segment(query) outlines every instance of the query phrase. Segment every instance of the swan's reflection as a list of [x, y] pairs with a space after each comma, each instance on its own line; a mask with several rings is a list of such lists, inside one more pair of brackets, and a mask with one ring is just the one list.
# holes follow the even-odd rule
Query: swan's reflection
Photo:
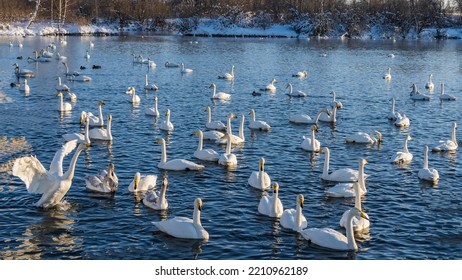
[[17, 241], [22, 242], [16, 248], [10, 251], [5, 251], [1, 254], [4, 259], [49, 259], [56, 255], [62, 256], [65, 255], [71, 257], [73, 252], [82, 250], [83, 239], [73, 235], [75, 230], [73, 226], [75, 222], [72, 218], [72, 211], [56, 208], [43, 211], [43, 217], [38, 223], [34, 224], [27, 228], [22, 236]]

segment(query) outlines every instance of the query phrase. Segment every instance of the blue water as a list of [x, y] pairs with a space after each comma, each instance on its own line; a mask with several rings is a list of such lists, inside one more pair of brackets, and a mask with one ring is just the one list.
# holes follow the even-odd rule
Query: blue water
[[[7, 145], [0, 153], [0, 250], [3, 259], [343, 259], [460, 259], [462, 250], [462, 195], [460, 189], [461, 170], [458, 154], [429, 154], [429, 165], [439, 170], [440, 180], [436, 187], [419, 181], [417, 173], [422, 166], [424, 144], [432, 145], [439, 140], [450, 138], [452, 122], [461, 120], [462, 46], [461, 41], [356, 41], [277, 39], [163, 37], [140, 36], [96, 37], [69, 37], [64, 47], [53, 37], [23, 37], [24, 48], [8, 47], [8, 42], [17, 38], [0, 37], [0, 136], [15, 139], [22, 136], [26, 142], [16, 150]], [[303, 135], [310, 135], [310, 126], [289, 124], [289, 114], [303, 112], [312, 115], [332, 103], [332, 89], [345, 107], [338, 111], [336, 125], [321, 123], [317, 139], [331, 150], [331, 170], [343, 167], [357, 168], [359, 158], [366, 158], [370, 162], [366, 166], [368, 192], [361, 205], [370, 217], [371, 227], [369, 232], [357, 237], [359, 250], [355, 253], [329, 251], [309, 244], [299, 234], [282, 228], [277, 220], [258, 214], [257, 207], [262, 193], [246, 185], [251, 172], [258, 170], [258, 160], [262, 155], [266, 160], [265, 170], [280, 187], [280, 197], [285, 208], [294, 208], [297, 193], [306, 196], [303, 211], [310, 227], [331, 227], [341, 231], [338, 222], [343, 212], [354, 205], [354, 199], [330, 199], [324, 194], [329, 184], [320, 180], [325, 154], [311, 154], [299, 148]], [[212, 106], [213, 119], [225, 122], [228, 113], [245, 114], [247, 124], [250, 109], [254, 107], [258, 119], [263, 119], [272, 126], [270, 133], [245, 131], [246, 145], [233, 150], [238, 160], [238, 166], [230, 171], [214, 163], [200, 162], [206, 166], [203, 172], [167, 172], [170, 187], [167, 192], [169, 210], [155, 212], [141, 203], [142, 195], [129, 194], [128, 187], [135, 173], [163, 175], [157, 167], [162, 150], [155, 140], [166, 137], [168, 158], [184, 158], [198, 162], [192, 155], [197, 146], [197, 137], [190, 134], [196, 129], [205, 129], [206, 106]], [[23, 182], [10, 174], [11, 161], [20, 156], [36, 155], [46, 168], [63, 142], [62, 134], [81, 131], [79, 117], [82, 110], [96, 113], [98, 100], [104, 100], [103, 115], [112, 114], [113, 143], [95, 143], [79, 156], [72, 187], [65, 198], [68, 206], [45, 210], [34, 206], [39, 197], [28, 193]], [[193, 201], [197, 196], [203, 199], [202, 224], [211, 236], [208, 241], [179, 240], [159, 232], [150, 222], [177, 216], [192, 217]], [[27, 63], [25, 58], [54, 41], [60, 54], [67, 56], [70, 70], [78, 70], [94, 79], [89, 83], [69, 82], [63, 75], [64, 68], [56, 59], [49, 63]], [[109, 162], [114, 163], [120, 186], [114, 195], [96, 194], [85, 189], [84, 176], [105, 168]], [[59, 74], [78, 96], [71, 114], [60, 115], [57, 111], [58, 99], [54, 88]], [[384, 142], [380, 147], [347, 145], [343, 139], [353, 131], [382, 131]], [[37, 77], [28, 79], [32, 92], [27, 98], [9, 84], [15, 80], [12, 64], [17, 62], [22, 67], [35, 70]], [[157, 67], [149, 71], [150, 82], [156, 83], [160, 89], [155, 93], [142, 91], [147, 65], [132, 64], [131, 52], [155, 60]], [[428, 93], [423, 87], [430, 72], [436, 85], [430, 102], [412, 102], [409, 97], [410, 87], [415, 82], [422, 91]], [[407, 166], [395, 166], [389, 162], [393, 153], [402, 149], [404, 139], [409, 133], [413, 138], [408, 147], [415, 159]], [[411, 127], [399, 129], [386, 119], [392, 95], [396, 100], [396, 110], [411, 117]], [[176, 129], [169, 135], [159, 130], [157, 124], [168, 107]], [[217, 83], [217, 90], [233, 94], [230, 102], [211, 102], [211, 83]], [[144, 114], [144, 109], [152, 106], [154, 94], [158, 96], [161, 116], [158, 121]], [[289, 82], [310, 95], [306, 98], [288, 98], [284, 85]], [[140, 106], [132, 107], [125, 92], [128, 86], [134, 86], [141, 98]], [[444, 82], [446, 92], [458, 96], [458, 101], [439, 103], [439, 85]], [[179, 69], [164, 68], [165, 61], [183, 63], [195, 72], [182, 76]], [[272, 78], [276, 78], [277, 93], [250, 94], [268, 84]], [[235, 65], [235, 83], [218, 80], [218, 76], [230, 71], [231, 64]], [[304, 68], [310, 73], [307, 79], [300, 80], [291, 76]], [[96, 44], [87, 62], [84, 57], [90, 39]], [[224, 147], [207, 141], [204, 146], [223, 153]], [[386, 82], [382, 78], [388, 67], [392, 67], [392, 81]], [[233, 131], [237, 134], [239, 119], [233, 119]], [[93, 64], [101, 65], [101, 69], [90, 69]], [[63, 164], [67, 169], [70, 156]], [[386, 57], [392, 52], [396, 58]]]

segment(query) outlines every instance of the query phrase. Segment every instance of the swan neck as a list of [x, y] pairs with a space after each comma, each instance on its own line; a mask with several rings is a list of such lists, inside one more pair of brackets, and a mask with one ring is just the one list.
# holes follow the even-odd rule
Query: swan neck
[[239, 136], [243, 141], [244, 139], [244, 117], [242, 114], [241, 121], [239, 129]]
[[298, 198], [297, 201], [296, 210], [295, 223], [296, 231], [299, 232], [301, 231], [302, 221], [302, 209], [299, 202], [298, 203]]
[[391, 111], [394, 115], [395, 109], [395, 100], [393, 97], [392, 102], [392, 106]]
[[406, 153], [409, 153], [408, 146], [408, 140], [407, 137], [404, 143], [404, 147], [403, 151]]
[[228, 117], [227, 122], [227, 133], [231, 135], [232, 135], [231, 119], [231, 117]]
[[162, 150], [161, 163], [165, 163], [167, 160], [166, 149], [166, 145], [165, 141], [162, 141]]
[[200, 152], [203, 148], [203, 135], [201, 132], [199, 135], [198, 149]]
[[111, 130], [112, 124], [112, 119], [111, 117], [108, 121], [107, 126], [107, 133], [110, 140], [112, 140], [112, 134]]
[[104, 121], [102, 111], [102, 105], [99, 105], [99, 114], [100, 124], [101, 126], [104, 125]]
[[317, 124], [321, 115], [323, 111], [319, 111], [316, 116], [314, 122], [316, 124]]
[[355, 208], [356, 208], [360, 210], [362, 209], [361, 206], [361, 200], [360, 185], [358, 185], [363, 183], [358, 181], [358, 183], [353, 183], [354, 190], [355, 196]]
[[451, 139], [457, 146], [456, 135], [456, 126], [453, 126], [452, 131], [452, 135]]
[[77, 160], [82, 150], [78, 146], [77, 149], [71, 160], [70, 164], [69, 165], [68, 171], [63, 175], [63, 179], [68, 180], [72, 180], [74, 176], [75, 168]]
[[424, 151], [424, 160], [423, 167], [424, 169], [428, 169], [428, 148], [425, 148]]
[[256, 120], [255, 112], [253, 109], [251, 112], [251, 117], [253, 122], [257, 121]]
[[330, 152], [327, 148], [325, 151], [325, 158], [324, 165], [323, 169], [322, 178], [325, 178], [324, 179], [328, 177], [329, 168]]
[[145, 84], [147, 87], [148, 83], [148, 76], [146, 73], [145, 78]]
[[85, 129], [85, 144], [90, 144], [89, 131], [89, 122], [90, 121], [86, 122]]
[[232, 143], [231, 139], [231, 135], [229, 135], [227, 141], [225, 153], [227, 154], [231, 154], [231, 141]]
[[346, 233], [348, 248], [354, 250], [358, 249], [354, 238], [353, 225], [353, 216], [351, 209], [348, 218], [348, 220], [346, 226]]
[[201, 223], [200, 216], [200, 211], [197, 206], [195, 206], [194, 211], [193, 218], [193, 222], [195, 225], [199, 225], [200, 227]]
[[274, 191], [273, 196], [273, 206], [272, 204], [273, 208], [272, 206], [273, 215], [276, 216], [275, 214], [276, 214], [277, 205], [278, 199], [278, 191]]
[[211, 110], [207, 110], [208, 116], [208, 123], [211, 123]]
[[59, 107], [61, 112], [62, 110], [63, 112], [63, 105], [64, 107], [63, 102], [63, 97], [61, 93], [60, 98], [60, 107]]

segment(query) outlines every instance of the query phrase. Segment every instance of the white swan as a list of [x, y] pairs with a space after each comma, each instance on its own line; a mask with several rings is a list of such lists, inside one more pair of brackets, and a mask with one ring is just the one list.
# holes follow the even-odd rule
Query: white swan
[[139, 104], [141, 100], [139, 96], [136, 93], [136, 91], [134, 87], [129, 87], [127, 93], [131, 94], [132, 96], [130, 100], [129, 101], [130, 103], [135, 104]]
[[319, 121], [324, 122], [335, 123], [336, 121], [337, 108], [338, 110], [340, 107], [340, 103], [336, 102], [334, 102], [332, 112], [322, 112], [319, 118]]
[[258, 121], [256, 120], [255, 111], [254, 109], [250, 109], [250, 112], [251, 118], [248, 126], [250, 129], [257, 130], [269, 131], [271, 127], [269, 124], [264, 121], [258, 120]]
[[452, 125], [452, 130], [451, 139], [447, 140], [441, 140], [440, 139], [439, 144], [432, 148], [432, 152], [439, 152], [454, 151], [458, 149], [458, 143], [456, 139], [456, 130], [457, 126], [456, 122], [453, 122]]
[[[238, 145], [238, 144], [242, 144], [245, 142], [244, 131], [244, 126], [245, 118], [243, 113], [241, 116], [241, 121], [240, 123], [238, 135], [234, 135], [232, 134], [231, 121], [232, 118], [236, 118], [235, 114], [232, 113], [228, 115], [227, 125], [227, 129], [226, 133], [230, 135], [231, 137], [231, 144]], [[217, 145], [218, 144], [225, 144], [228, 142], [227, 141], [224, 136], [223, 138], [216, 140]]]
[[56, 54], [56, 59], [60, 61], [64, 61], [67, 60], [67, 57], [63, 55], [61, 55], [58, 51]]
[[66, 62], [62, 62], [63, 66], [64, 65], [66, 69], [65, 75], [66, 77], [79, 76], [80, 74], [79, 72], [75, 71], [72, 73], [69, 72], [69, 70], [68, 66]]
[[[364, 231], [370, 228], [370, 223], [369, 218], [367, 214], [363, 212], [367, 218], [357, 217], [353, 217], [352, 224], [353, 225], [353, 229], [355, 232], [359, 232]], [[354, 208], [355, 208], [361, 211], [362, 211], [361, 199], [361, 191], [360, 182], [355, 182], [353, 188], [354, 188], [355, 196], [355, 204]], [[339, 222], [340, 226], [346, 228], [347, 226], [347, 222], [349, 214], [349, 213], [353, 208], [350, 208], [344, 212]]]
[[109, 163], [107, 170], [102, 170], [96, 175], [86, 175], [85, 178], [86, 188], [93, 191], [97, 192], [106, 193], [111, 193], [115, 192], [118, 186], [118, 178], [114, 170], [114, 163]]
[[395, 112], [395, 99], [393, 96], [390, 100], [391, 102], [391, 112], [388, 113], [387, 119], [391, 121], [395, 121], [399, 118], [397, 117], [401, 117], [401, 116], [399, 112]]
[[391, 68], [389, 67], [386, 74], [383, 76], [383, 79], [387, 80], [391, 80]]
[[424, 159], [423, 168], [419, 170], [418, 175], [420, 179], [432, 182], [435, 184], [438, 182], [439, 178], [439, 174], [437, 170], [433, 168], [429, 168], [428, 165], [428, 147], [426, 144], [424, 147]]
[[[330, 188], [326, 191], [326, 195], [329, 197], [355, 197], [356, 193], [354, 189], [354, 185], [356, 182], [352, 183], [339, 183]], [[366, 194], [367, 190], [365, 184], [365, 179], [364, 166], [369, 162], [363, 158], [362, 157], [359, 161], [358, 175], [358, 179], [360, 190], [360, 194], [361, 196]]]
[[145, 82], [144, 89], [147, 90], [156, 91], [158, 90], [158, 86], [154, 84], [149, 84], [148, 79], [148, 74], [146, 74], [145, 77]]
[[24, 93], [25, 94], [29, 94], [30, 92], [30, 87], [27, 82], [27, 79], [24, 79], [23, 83], [21, 86], [20, 84], [19, 91]]
[[72, 111], [72, 107], [71, 103], [65, 102], [63, 102], [63, 96], [62, 92], [58, 92], [57, 97], [58, 95], [60, 102], [59, 100], [59, 104], [58, 111], [61, 112], [68, 112]]
[[80, 124], [83, 124], [87, 119], [88, 117], [89, 125], [92, 126], [104, 126], [104, 120], [102, 110], [102, 106], [106, 104], [102, 101], [99, 101], [98, 103], [98, 107], [99, 115], [97, 116], [96, 117], [93, 113], [89, 112], [82, 111], [81, 114], [80, 120]]
[[66, 94], [66, 98], [70, 101], [73, 102], [77, 101], [77, 95], [74, 93], [69, 91], [64, 94]]
[[231, 69], [231, 73], [226, 72], [223, 76], [218, 76], [219, 79], [234, 80], [234, 65], [232, 65]]
[[90, 55], [88, 50], [86, 50], [86, 53], [84, 57], [86, 60], [90, 59]]
[[270, 188], [271, 186], [271, 181], [270, 177], [264, 170], [265, 159], [262, 156], [259, 161], [259, 171], [253, 171], [250, 176], [248, 180], [248, 184], [253, 187], [260, 190], [265, 190]]
[[174, 130], [174, 126], [172, 122], [170, 120], [170, 109], [167, 109], [165, 115], [166, 116], [166, 120], [165, 120], [159, 124], [159, 129], [166, 131], [172, 131]]
[[89, 42], [89, 48], [94, 48], [94, 42], [90, 41]]
[[216, 92], [216, 84], [214, 83], [212, 83], [210, 87], [211, 88], [213, 89], [212, 94], [211, 100], [229, 100], [231, 99], [231, 95], [227, 93], [223, 92]]
[[396, 164], [403, 164], [408, 163], [412, 160], [413, 156], [409, 151], [408, 148], [408, 141], [413, 139], [412, 138], [409, 134], [405, 139], [404, 144], [403, 150], [401, 151], [396, 152], [395, 156], [393, 157], [392, 162]]
[[297, 196], [296, 205], [296, 209], [290, 208], [292, 209], [285, 209], [282, 214], [281, 216], [280, 223], [282, 227], [296, 231], [296, 232], [300, 232], [302, 230], [307, 227], [307, 221], [305, 217], [302, 213], [303, 206], [304, 202], [304, 197], [301, 193]]
[[429, 91], [433, 91], [434, 87], [434, 82], [433, 84], [432, 79], [433, 75], [431, 74], [430, 73], [427, 83], [425, 84], [425, 88], [429, 90]]
[[[43, 56], [38, 56], [38, 52], [37, 51], [33, 51], [34, 55], [35, 53], [35, 58], [29, 57], [28, 56], [28, 60], [32, 60], [34, 62], [49, 62], [52, 60], [48, 59], [51, 57], [46, 57], [42, 55]], [[53, 57], [53, 54], [50, 56]]]
[[225, 133], [219, 131], [213, 130], [203, 131], [203, 139], [206, 140], [212, 140], [217, 141], [225, 137]]
[[228, 167], [232, 167], [237, 165], [237, 159], [236, 155], [231, 152], [231, 136], [230, 134], [226, 134], [225, 137], [227, 142], [226, 145], [225, 153], [220, 155], [218, 160], [218, 164], [223, 165]]
[[321, 176], [322, 179], [327, 181], [342, 182], [354, 182], [358, 181], [359, 177], [359, 172], [358, 170], [354, 170], [350, 168], [345, 168], [336, 170], [329, 174], [330, 152], [330, 151], [327, 147], [323, 147], [321, 151], [325, 153], [325, 159], [324, 163], [323, 172]]
[[65, 91], [70, 91], [70, 89], [67, 85], [62, 83], [61, 78], [62, 77], [57, 77], [58, 83], [56, 87], [54, 88], [58, 91], [64, 92]]
[[157, 179], [157, 175], [145, 175], [141, 176], [140, 172], [136, 172], [134, 178], [128, 187], [128, 191], [132, 193], [137, 192], [144, 192], [155, 188]]
[[310, 242], [322, 247], [334, 250], [345, 251], [356, 251], [358, 247], [354, 238], [354, 233], [353, 228], [352, 221], [354, 217], [360, 217], [368, 219], [365, 213], [356, 208], [352, 208], [349, 212], [347, 219], [346, 228], [346, 236], [339, 232], [330, 228], [310, 228], [302, 230], [301, 234], [304, 238]]
[[79, 142], [78, 143], [86, 145], [88, 147], [90, 147], [91, 142], [89, 136], [89, 121], [87, 116], [85, 123], [86, 123], [85, 128], [85, 132], [84, 134], [78, 133], [71, 133], [65, 134], [64, 133], [63, 138], [66, 142], [69, 141], [77, 140]]
[[193, 132], [193, 135], [199, 136], [198, 148], [197, 149], [194, 153], [194, 157], [195, 157], [201, 160], [210, 161], [218, 161], [218, 160], [220, 156], [217, 152], [210, 148], [206, 149], [203, 149], [203, 132], [200, 130]]
[[204, 111], [207, 111], [208, 116], [206, 124], [206, 128], [208, 129], [215, 130], [226, 130], [226, 125], [224, 124], [220, 121], [212, 121], [211, 110], [210, 106], [207, 106], [206, 110]]
[[369, 134], [365, 132], [357, 132], [353, 134], [349, 135], [344, 140], [348, 143], [366, 144], [370, 144], [381, 143], [382, 141], [382, 135], [379, 131], [375, 131], [376, 136], [377, 134], [377, 138], [376, 138], [371, 134]]
[[293, 91], [293, 87], [291, 83], [288, 83], [286, 87], [287, 88], [289, 88], [289, 93], [287, 95], [291, 97], [307, 97], [308, 95], [308, 94], [302, 91], [298, 90], [294, 93]]
[[411, 86], [412, 90], [410, 94], [410, 98], [413, 100], [428, 101], [432, 98], [430, 96], [423, 94], [419, 91], [416, 84], [415, 83]]
[[300, 149], [301, 148], [304, 150], [314, 152], [320, 152], [321, 150], [321, 145], [319, 140], [315, 139], [315, 133], [318, 132], [318, 126], [315, 124], [314, 124], [311, 129], [311, 137], [309, 137], [303, 136], [303, 140], [304, 139], [300, 145]]
[[161, 159], [157, 167], [161, 169], [168, 170], [178, 171], [185, 170], [203, 170], [205, 167], [202, 165], [197, 164], [193, 162], [183, 159], [175, 159], [167, 161], [166, 144], [165, 139], [161, 138], [155, 142], [162, 145], [162, 152]]
[[297, 72], [298, 73], [292, 75], [292, 77], [305, 78], [308, 76], [308, 72], [305, 70], [304, 70]]
[[159, 210], [164, 210], [168, 209], [168, 201], [166, 197], [165, 197], [168, 186], [168, 181], [167, 176], [164, 176], [160, 190], [160, 191], [149, 190], [146, 194], [143, 199], [143, 204], [148, 207], [152, 209]]
[[200, 215], [202, 208], [202, 201], [200, 198], [196, 198], [194, 204], [194, 212], [192, 220], [188, 218], [182, 217], [176, 217], [169, 219], [165, 221], [153, 222], [153, 223], [159, 230], [172, 236], [177, 238], [192, 239], [201, 239], [205, 240], [209, 239], [209, 233], [205, 230], [201, 224]]
[[107, 128], [96, 128], [92, 129], [89, 131], [89, 135], [90, 139], [100, 140], [105, 141], [112, 141], [113, 138], [112, 135], [111, 129], [112, 115], [109, 114], [108, 116], [107, 123]]
[[444, 88], [444, 83], [442, 83], [441, 86], [441, 95], [439, 97], [441, 101], [445, 100], [446, 101], [455, 101], [456, 99], [456, 97], [452, 95], [448, 94], [445, 93]]
[[290, 115], [289, 117], [289, 121], [294, 123], [303, 124], [317, 124], [317, 123], [319, 120], [320, 116], [323, 112], [329, 114], [330, 114], [326, 107], [317, 112], [315, 119], [312, 119], [309, 115], [303, 114], [298, 114]]
[[282, 216], [283, 210], [283, 206], [281, 201], [278, 196], [279, 186], [277, 182], [276, 182], [272, 184], [273, 192], [273, 196], [269, 196], [266, 192], [261, 198], [258, 207], [258, 212], [264, 215], [271, 217], [275, 217], [279, 218]]
[[335, 91], [331, 91], [330, 94], [333, 95], [333, 106], [337, 106], [337, 109], [341, 109], [343, 108], [343, 104], [340, 101], [336, 100], [336, 93]]
[[60, 150], [57, 151], [50, 165], [49, 172], [45, 169], [38, 159], [34, 156], [23, 157], [15, 160], [13, 165], [12, 172], [13, 175], [18, 177], [24, 182], [29, 193], [38, 194], [42, 194], [41, 199], [34, 205], [45, 208], [52, 207], [60, 203], [70, 188], [71, 187], [77, 160], [81, 152], [86, 147], [83, 145], [79, 145], [76, 150], [70, 162], [69, 167], [66, 173], [63, 173], [62, 165], [64, 157], [74, 150], [77, 145], [77, 141], [70, 141], [63, 145]]
[[184, 63], [181, 63], [181, 73], [184, 74], [192, 73], [193, 71], [193, 70], [189, 68], [185, 68]]
[[270, 84], [267, 85], [264, 90], [272, 92], [275, 92], [277, 89], [275, 85], [274, 84], [276, 81], [277, 83], [276, 79], [273, 78]]
[[12, 65], [15, 66], [15, 75], [18, 77], [22, 77], [26, 78], [35, 77], [35, 73], [31, 70], [25, 69], [20, 69], [19, 65], [16, 63]]
[[156, 118], [160, 116], [160, 114], [158, 108], [158, 97], [156, 96], [154, 96], [154, 107], [150, 107], [145, 109], [145, 114], [148, 115], [156, 117]]
[[394, 123], [395, 126], [402, 128], [409, 127], [410, 125], [410, 119], [404, 114], [402, 115], [398, 113], [396, 121]]
[[88, 76], [84, 75], [80, 75], [74, 74], [70, 76], [69, 75], [68, 80], [72, 81], [83, 82], [91, 82], [92, 80], [92, 78]]

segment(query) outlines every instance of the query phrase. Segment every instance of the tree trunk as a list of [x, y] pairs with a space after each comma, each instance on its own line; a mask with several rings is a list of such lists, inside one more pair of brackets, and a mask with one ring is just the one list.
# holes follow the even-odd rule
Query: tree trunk
[[36, 4], [35, 9], [26, 27], [26, 29], [29, 29], [30, 25], [34, 22], [37, 16], [40, 6], [40, 4], [41, 0], [35, 0]]

